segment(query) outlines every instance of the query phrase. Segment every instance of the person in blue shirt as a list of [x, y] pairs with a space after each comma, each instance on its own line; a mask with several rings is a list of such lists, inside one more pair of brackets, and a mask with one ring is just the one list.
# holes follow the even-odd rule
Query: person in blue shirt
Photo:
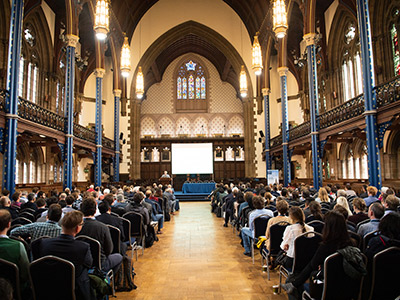
[[361, 225], [358, 229], [357, 233], [362, 236], [366, 236], [365, 235], [378, 229], [379, 224], [380, 220], [384, 215], [384, 208], [382, 204], [378, 202], [376, 202], [371, 204], [368, 211], [368, 215], [370, 219], [370, 222]]
[[379, 201], [377, 200], [379, 200], [376, 196], [377, 192], [377, 188], [373, 186], [368, 186], [367, 189], [368, 197], [366, 198], [364, 198], [364, 200], [368, 208], [372, 203]]
[[253, 229], [254, 224], [253, 223], [254, 219], [262, 215], [266, 218], [270, 218], [274, 217], [273, 212], [270, 210], [264, 208], [264, 204], [265, 202], [263, 197], [259, 196], [254, 196], [252, 200], [255, 210], [250, 213], [249, 218], [249, 227], [243, 227], [241, 233], [242, 238], [243, 242], [243, 245], [245, 249], [244, 255], [249, 256], [251, 256], [250, 247], [250, 239], [255, 237], [254, 236], [254, 227]]

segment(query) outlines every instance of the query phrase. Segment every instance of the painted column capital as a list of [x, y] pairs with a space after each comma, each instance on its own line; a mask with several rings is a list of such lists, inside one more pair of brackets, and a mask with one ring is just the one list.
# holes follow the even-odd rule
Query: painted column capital
[[122, 91], [119, 89], [114, 89], [113, 92], [115, 97], [116, 97], [120, 98], [121, 96]]
[[262, 91], [263, 96], [268, 96], [271, 92], [269, 88], [263, 88]]
[[67, 34], [66, 37], [66, 41], [67, 47], [72, 47], [76, 48], [77, 44], [79, 40], [79, 36], [78, 36], [71, 34]]
[[317, 39], [318, 41], [317, 36], [319, 36], [315, 33], [308, 33], [303, 36], [304, 41], [306, 42], [306, 46], [315, 45], [317, 44]]
[[287, 76], [288, 72], [288, 67], [279, 67], [277, 70], [280, 76], [280, 77], [285, 76]]
[[104, 74], [105, 74], [105, 70], [102, 68], [96, 68], [94, 71], [95, 76], [98, 78], [103, 78]]

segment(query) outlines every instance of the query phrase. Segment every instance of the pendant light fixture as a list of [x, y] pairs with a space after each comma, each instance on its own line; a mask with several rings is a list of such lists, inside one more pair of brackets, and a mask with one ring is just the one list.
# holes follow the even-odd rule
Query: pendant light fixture
[[244, 65], [241, 66], [240, 79], [240, 94], [242, 98], [248, 97], [247, 96], [247, 78], [245, 69]]
[[139, 66], [137, 75], [136, 80], [136, 96], [138, 99], [142, 99], [144, 94], [144, 77], [142, 72], [142, 68], [143, 67]]
[[128, 40], [128, 37], [125, 36], [124, 42], [121, 51], [121, 72], [122, 76], [126, 78], [129, 76], [131, 69], [131, 65], [130, 58], [131, 60], [130, 53], [130, 48]]
[[252, 51], [252, 68], [257, 76], [261, 75], [263, 66], [262, 65], [262, 60], [261, 47], [258, 38], [258, 31], [254, 37], [254, 39]]
[[273, 5], [273, 29], [277, 38], [280, 39], [284, 38], [286, 34], [287, 28], [288, 30], [287, 18], [286, 9], [284, 0], [274, 0]]
[[97, 0], [96, 3], [95, 14], [94, 31], [95, 29], [97, 39], [101, 40], [105, 40], [109, 31], [109, 1], [107, 0]]

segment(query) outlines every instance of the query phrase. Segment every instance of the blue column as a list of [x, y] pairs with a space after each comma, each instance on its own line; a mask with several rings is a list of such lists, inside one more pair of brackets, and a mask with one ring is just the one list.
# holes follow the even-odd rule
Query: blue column
[[5, 110], [6, 116], [4, 154], [3, 179], [3, 189], [8, 189], [12, 195], [15, 190], [16, 153], [17, 151], [17, 130], [18, 108], [18, 97], [19, 75], [19, 65], [21, 49], [21, 43], [24, 1], [22, 0], [13, 0], [11, 4], [10, 30], [9, 39], [7, 78], [7, 84], [6, 88], [8, 93], [6, 97]]
[[318, 85], [316, 61], [316, 33], [311, 33], [304, 36], [304, 40], [306, 41], [307, 49], [308, 80], [309, 84], [310, 117], [311, 134], [312, 156], [313, 180], [313, 184], [317, 192], [322, 185], [322, 178], [321, 161], [319, 151], [319, 128], [318, 91]]
[[119, 138], [120, 132], [119, 128], [120, 116], [120, 104], [121, 90], [117, 89], [115, 90], [114, 91], [114, 132], [115, 154], [113, 162], [114, 172], [114, 181], [117, 182], [119, 181], [120, 154], [120, 145]]
[[106, 70], [99, 68], [95, 69], [96, 81], [96, 117], [95, 121], [96, 143], [95, 169], [95, 186], [101, 186], [102, 180], [101, 181], [102, 175], [102, 93], [103, 77]]
[[271, 168], [270, 149], [270, 118], [269, 99], [270, 89], [266, 88], [265, 87], [262, 91], [264, 99], [264, 109], [265, 129], [265, 151], [266, 171], [266, 177], [268, 176], [268, 172]]
[[277, 69], [280, 76], [281, 91], [282, 123], [282, 135], [283, 157], [283, 182], [285, 187], [289, 186], [290, 178], [290, 163], [288, 153], [289, 130], [288, 114], [287, 107], [288, 103], [287, 90], [287, 79], [288, 67], [281, 67]]
[[358, 25], [360, 37], [363, 80], [363, 88], [365, 103], [366, 135], [367, 139], [368, 163], [368, 172], [370, 185], [374, 186], [380, 190], [382, 182], [381, 181], [380, 158], [378, 139], [378, 129], [376, 117], [377, 110], [376, 109], [377, 105], [376, 96], [374, 89], [375, 85], [375, 78], [373, 62], [373, 55], [371, 34], [369, 10], [368, 0], [356, 0], [357, 7]]
[[66, 35], [67, 42], [66, 55], [66, 65], [65, 88], [65, 130], [64, 169], [64, 178], [63, 187], [71, 189], [72, 187], [72, 171], [73, 161], [72, 157], [73, 153], [73, 126], [74, 122], [73, 118], [74, 106], [74, 93], [75, 71], [75, 51], [76, 47], [79, 37], [74, 35]]

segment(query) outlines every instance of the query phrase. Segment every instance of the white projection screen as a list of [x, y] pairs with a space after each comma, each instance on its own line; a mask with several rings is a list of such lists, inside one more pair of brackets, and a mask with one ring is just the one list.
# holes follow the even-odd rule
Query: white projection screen
[[190, 144], [186, 143], [175, 144], [171, 144], [172, 156], [172, 174], [213, 174], [213, 148], [212, 143], [194, 143]]

